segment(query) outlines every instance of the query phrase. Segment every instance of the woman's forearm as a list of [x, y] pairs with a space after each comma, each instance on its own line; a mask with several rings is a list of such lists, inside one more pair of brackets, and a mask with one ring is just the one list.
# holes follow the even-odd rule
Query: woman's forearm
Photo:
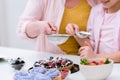
[[30, 38], [37, 38], [35, 37], [39, 36], [39, 34], [52, 34], [57, 33], [57, 28], [52, 22], [44, 21], [36, 21], [34, 22], [28, 23], [27, 27], [26, 28], [26, 35]]
[[30, 22], [32, 23], [28, 23], [26, 28], [26, 32], [25, 30], [27, 37], [28, 37], [32, 39], [36, 38], [40, 33], [40, 27], [39, 27], [37, 22]]

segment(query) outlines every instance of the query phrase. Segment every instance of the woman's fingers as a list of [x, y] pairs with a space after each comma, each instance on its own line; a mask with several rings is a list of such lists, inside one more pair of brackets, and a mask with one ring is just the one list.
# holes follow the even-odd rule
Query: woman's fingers
[[78, 32], [79, 30], [79, 28], [77, 24], [73, 24], [75, 31], [73, 32]]
[[54, 23], [48, 22], [48, 24], [52, 31], [57, 31], [57, 27], [53, 24]]
[[79, 30], [79, 27], [75, 24], [68, 24], [66, 28], [66, 31], [68, 34], [75, 35], [75, 32]]
[[71, 35], [72, 35], [73, 31], [73, 29], [72, 24], [68, 24], [66, 27], [66, 32]]
[[57, 33], [57, 28], [53, 23], [47, 22], [46, 29], [46, 33], [48, 34], [52, 34]]

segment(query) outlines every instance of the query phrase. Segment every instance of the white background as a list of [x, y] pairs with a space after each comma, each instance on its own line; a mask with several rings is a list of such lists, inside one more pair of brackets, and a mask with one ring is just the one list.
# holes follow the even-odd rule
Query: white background
[[17, 25], [17, 24], [19, 20], [19, 18], [23, 11], [25, 7], [27, 0], [0, 0], [0, 46], [13, 47], [17, 48], [30, 49], [35, 49], [35, 41], [32, 41], [24, 40], [18, 37], [16, 33]]

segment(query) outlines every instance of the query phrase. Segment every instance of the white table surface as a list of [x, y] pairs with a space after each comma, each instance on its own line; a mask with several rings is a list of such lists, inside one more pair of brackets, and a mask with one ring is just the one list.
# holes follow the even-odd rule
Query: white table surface
[[[61, 57], [65, 57], [72, 60], [73, 61], [75, 62], [73, 63], [79, 64], [80, 59], [79, 56], [64, 55], [58, 54], [54, 54], [42, 52], [33, 51], [31, 50], [27, 50], [12, 48], [0, 47], [0, 57], [3, 57], [7, 59], [15, 58], [20, 57], [24, 59], [26, 63], [25, 64], [24, 68], [22, 69], [27, 69], [31, 67], [32, 67], [34, 62], [39, 60], [49, 58], [50, 56]], [[0, 80], [13, 80], [13, 77], [14, 73], [11, 67], [8, 62], [0, 62]], [[114, 64], [112, 73], [111, 74], [106, 80], [120, 80], [120, 63], [116, 63], [118, 64]]]

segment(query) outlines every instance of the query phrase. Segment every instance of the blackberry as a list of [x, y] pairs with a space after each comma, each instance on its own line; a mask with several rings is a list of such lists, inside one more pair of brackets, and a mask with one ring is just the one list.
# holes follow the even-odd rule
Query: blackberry
[[21, 60], [21, 58], [19, 56], [18, 58], [14, 60], [12, 58], [11, 61], [12, 68], [14, 68], [16, 70], [21, 70], [25, 63], [25, 61]]

